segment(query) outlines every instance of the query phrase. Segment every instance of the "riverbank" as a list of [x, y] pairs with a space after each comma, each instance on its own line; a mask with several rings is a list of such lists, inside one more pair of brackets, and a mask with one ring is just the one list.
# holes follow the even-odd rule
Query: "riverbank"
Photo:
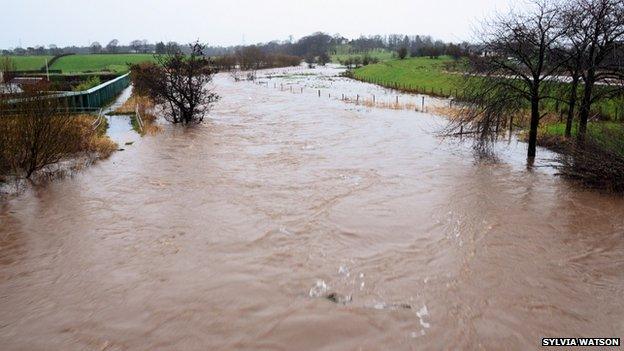
[[368, 65], [349, 71], [348, 76], [357, 80], [374, 84], [410, 93], [426, 94], [431, 96], [446, 97], [457, 96], [458, 92], [457, 83], [461, 78], [460, 74], [462, 66], [462, 61], [457, 61], [447, 56], [442, 56], [436, 59], [425, 57], [414, 57], [401, 60], [396, 59]]
[[[441, 56], [437, 58], [421, 57], [406, 58], [402, 60], [396, 59], [387, 60], [379, 63], [363, 66], [346, 72], [347, 76], [360, 81], [376, 84], [384, 87], [406, 92], [462, 100], [460, 83], [462, 82], [462, 76], [466, 71], [465, 59], [454, 60], [449, 56]], [[591, 114], [603, 120], [624, 122], [624, 96], [617, 96], [594, 103]], [[544, 107], [551, 113], [564, 115], [568, 112], [564, 103], [554, 103], [550, 102]], [[566, 102], [566, 97], [562, 95], [561, 100]]]
[[[0, 174], [0, 182], [4, 183], [0, 192], [7, 194], [11, 194], [19, 191], [26, 177], [34, 183], [43, 183], [48, 180], [60, 178], [67, 174], [72, 174], [98, 161], [109, 158], [115, 151], [124, 150], [119, 146], [133, 144], [136, 140], [129, 132], [136, 128], [136, 135], [152, 134], [159, 130], [153, 105], [143, 101], [128, 103], [133, 88], [129, 87], [124, 90], [98, 115], [86, 114], [58, 113], [54, 104], [39, 103], [35, 101], [17, 111], [11, 110], [4, 115], [2, 105], [0, 104]], [[109, 116], [109, 112], [130, 107], [144, 116], [139, 126], [136, 116]], [[27, 153], [23, 150], [34, 150]]]
[[11, 116], [0, 117], [0, 193], [2, 193], [8, 183], [20, 184], [24, 179], [29, 179], [35, 183], [55, 178], [63, 174], [71, 173], [96, 161], [108, 158], [117, 149], [117, 145], [106, 134], [108, 124], [105, 117], [90, 115], [64, 115], [44, 116], [47, 122], [41, 123], [38, 116], [23, 115]]

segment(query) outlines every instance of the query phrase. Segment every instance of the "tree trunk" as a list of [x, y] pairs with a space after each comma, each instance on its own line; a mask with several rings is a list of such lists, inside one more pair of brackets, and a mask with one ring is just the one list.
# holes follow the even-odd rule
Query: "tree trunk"
[[567, 115], [565, 131], [565, 137], [567, 138], [571, 137], [571, 132], [575, 109], [576, 105], [577, 95], [578, 83], [579, 79], [578, 75], [574, 75], [572, 79], [571, 88], [569, 99], [569, 104], [568, 102], [569, 107]]
[[585, 77], [584, 82], [585, 83], [583, 96], [580, 107], [579, 116], [579, 125], [577, 137], [577, 140], [580, 145], [584, 145], [585, 140], [588, 120], [590, 112], [593, 86], [595, 81], [595, 59], [596, 46], [598, 41], [598, 36], [599, 30], [596, 28], [593, 38], [593, 41], [589, 48], [588, 54], [589, 60], [587, 74]]
[[580, 107], [579, 116], [579, 124], [577, 138], [579, 143], [584, 143], [586, 134], [588, 121], [591, 107], [591, 103], [593, 86], [595, 77], [594, 69], [593, 68], [589, 70], [587, 78], [585, 82], [585, 87]]
[[539, 123], [539, 99], [535, 93], [531, 100], [531, 116], [529, 136], [528, 145], [528, 153], [527, 155], [530, 159], [535, 157], [536, 153], [537, 134]]

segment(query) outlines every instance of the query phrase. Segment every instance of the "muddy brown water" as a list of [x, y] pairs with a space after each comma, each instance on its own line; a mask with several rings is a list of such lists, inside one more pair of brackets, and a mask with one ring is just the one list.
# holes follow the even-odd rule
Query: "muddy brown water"
[[[249, 83], [234, 83], [226, 76], [219, 76], [216, 83], [222, 98], [205, 125], [187, 130], [167, 126], [161, 134], [144, 138], [76, 176], [31, 189], [0, 204], [0, 350], [301, 350], [538, 349], [542, 337], [624, 337], [624, 200], [578, 188], [556, 177], [547, 166], [549, 154], [541, 149], [541, 166], [527, 172], [524, 163], [525, 144], [513, 142], [500, 148], [501, 162], [476, 162], [469, 146], [437, 138], [434, 132], [445, 123], [442, 118], [422, 113], [365, 108], [310, 94], [295, 94]], [[362, 87], [358, 82], [341, 82], [343, 86]]]

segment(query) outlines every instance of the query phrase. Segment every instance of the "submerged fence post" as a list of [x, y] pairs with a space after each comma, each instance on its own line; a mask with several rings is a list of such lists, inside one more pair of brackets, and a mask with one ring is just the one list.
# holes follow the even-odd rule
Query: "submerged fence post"
[[321, 92], [319, 88], [318, 93], [318, 97], [322, 96], [321, 95]]
[[375, 96], [373, 93], [373, 104], [375, 104]]

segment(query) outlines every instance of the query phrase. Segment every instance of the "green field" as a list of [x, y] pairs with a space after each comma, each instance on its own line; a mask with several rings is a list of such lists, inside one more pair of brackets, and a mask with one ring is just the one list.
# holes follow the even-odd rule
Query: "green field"
[[391, 51], [379, 49], [369, 51], [360, 53], [351, 53], [347, 50], [337, 48], [335, 53], [331, 54], [331, 61], [335, 63], [340, 63], [340, 61], [344, 61], [349, 58], [360, 57], [367, 55], [380, 61], [387, 61], [393, 59], [395, 55], [395, 53]]
[[[44, 66], [45, 66], [45, 60], [48, 59], [48, 62], [53, 56], [8, 56], [15, 65], [16, 66], [16, 70], [20, 71], [33, 70], [38, 70]], [[4, 58], [4, 56], [1, 57]]]
[[355, 69], [353, 72], [353, 77], [359, 80], [373, 83], [388, 87], [416, 92], [429, 93], [433, 95], [441, 95], [446, 96], [455, 94], [456, 82], [461, 76], [448, 71], [456, 61], [449, 57], [443, 56], [436, 59], [432, 59], [427, 57], [420, 57], [408, 58], [401, 60], [397, 59], [369, 65]]
[[153, 54], [88, 54], [86, 55], [72, 55], [59, 58], [49, 69], [60, 70], [65, 74], [72, 73], [83, 73], [106, 72], [122, 73], [128, 71], [128, 62], [130, 64], [154, 60]]

